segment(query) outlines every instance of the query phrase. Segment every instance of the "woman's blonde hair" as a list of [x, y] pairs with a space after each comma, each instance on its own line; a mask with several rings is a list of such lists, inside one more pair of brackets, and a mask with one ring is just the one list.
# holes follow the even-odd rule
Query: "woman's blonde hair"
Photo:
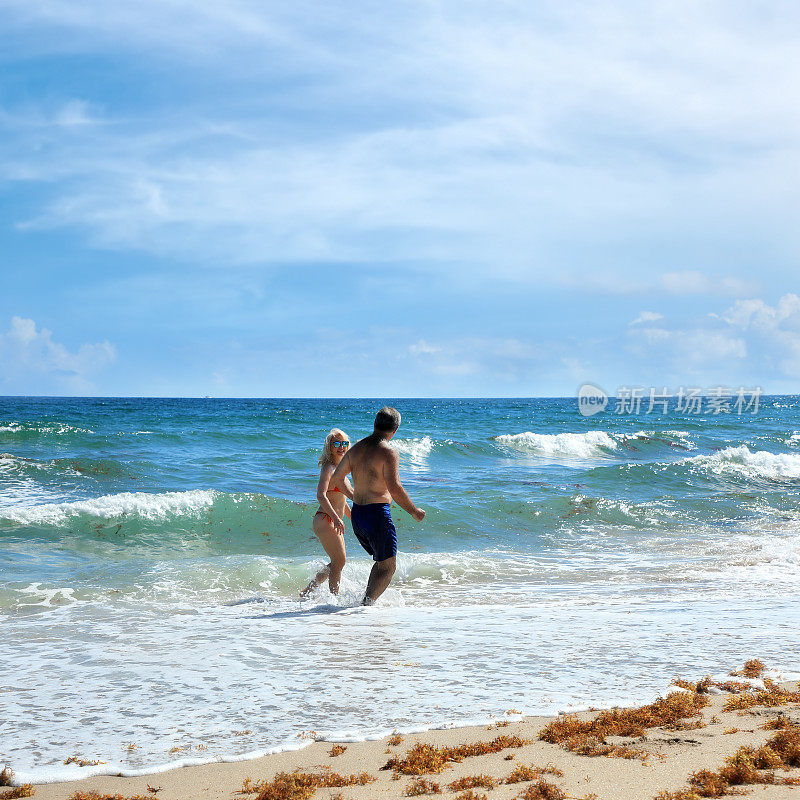
[[325, 464], [333, 462], [331, 441], [337, 436], [340, 436], [347, 440], [348, 438], [347, 434], [342, 430], [334, 427], [327, 435], [323, 447], [322, 452], [319, 458], [318, 465], [322, 466]]

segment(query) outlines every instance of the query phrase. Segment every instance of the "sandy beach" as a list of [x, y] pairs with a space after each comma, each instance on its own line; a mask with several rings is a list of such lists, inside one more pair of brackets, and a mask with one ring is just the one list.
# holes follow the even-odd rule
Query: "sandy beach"
[[[165, 800], [227, 800], [249, 798], [298, 800], [308, 797], [362, 800], [438, 794], [448, 800], [474, 800], [485, 796], [491, 800], [581, 798], [603, 800], [650, 800], [662, 793], [685, 791], [678, 799], [744, 793], [767, 800], [800, 797], [800, 751], [800, 694], [796, 683], [759, 683], [760, 678], [731, 678], [729, 683], [676, 686], [658, 702], [629, 711], [585, 712], [571, 716], [522, 718], [512, 712], [488, 726], [439, 730], [356, 743], [315, 742], [300, 751], [279, 753], [251, 761], [190, 766], [144, 777], [98, 776], [79, 781], [34, 786], [38, 800], [63, 800], [102, 796], [147, 796]], [[330, 777], [321, 781], [330, 785], [306, 791], [273, 781], [280, 772]], [[336, 785], [335, 775], [359, 777], [366, 785]], [[707, 770], [700, 786], [695, 778], [695, 796], [688, 791], [692, 774]], [[760, 783], [735, 785], [747, 771]], [[772, 738], [773, 748], [760, 750]], [[521, 780], [511, 783], [516, 769]], [[613, 735], [627, 726], [626, 735]]]

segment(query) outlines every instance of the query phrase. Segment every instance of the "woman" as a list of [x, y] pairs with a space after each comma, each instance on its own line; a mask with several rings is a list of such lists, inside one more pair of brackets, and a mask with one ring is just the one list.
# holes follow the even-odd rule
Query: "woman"
[[351, 444], [345, 433], [334, 427], [326, 437], [322, 453], [318, 462], [321, 469], [317, 492], [319, 508], [313, 519], [312, 528], [330, 558], [330, 563], [321, 569], [316, 576], [300, 594], [304, 597], [328, 580], [331, 594], [338, 594], [341, 573], [346, 561], [343, 516], [350, 517], [350, 510], [344, 498], [353, 498], [353, 489], [348, 479], [344, 480], [345, 488], [343, 493], [337, 488], [329, 488], [331, 476]]

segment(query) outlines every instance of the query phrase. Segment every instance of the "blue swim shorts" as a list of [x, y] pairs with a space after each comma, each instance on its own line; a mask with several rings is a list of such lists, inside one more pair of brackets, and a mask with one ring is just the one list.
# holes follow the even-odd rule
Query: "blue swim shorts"
[[351, 510], [351, 523], [356, 537], [364, 549], [378, 562], [395, 556], [397, 552], [396, 530], [391, 517], [390, 503], [377, 503], [361, 505], [354, 503]]

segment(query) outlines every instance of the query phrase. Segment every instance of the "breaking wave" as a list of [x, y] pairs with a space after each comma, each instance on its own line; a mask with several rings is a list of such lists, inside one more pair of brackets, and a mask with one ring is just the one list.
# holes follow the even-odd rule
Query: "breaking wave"
[[745, 445], [733, 447], [727, 447], [713, 454], [696, 457], [690, 460], [702, 469], [717, 474], [739, 476], [751, 480], [766, 480], [779, 481], [800, 479], [800, 455], [771, 453], [767, 451], [752, 451]]
[[407, 456], [413, 461], [425, 459], [432, 452], [434, 445], [434, 441], [428, 435], [420, 438], [392, 440], [392, 444], [398, 452]]
[[608, 434], [602, 431], [592, 431], [585, 433], [572, 433], [544, 434], [529, 432], [499, 435], [493, 439], [503, 446], [544, 456], [589, 459], [606, 457], [618, 449], [619, 443]]
[[0, 529], [22, 539], [39, 539], [56, 540], [62, 546], [80, 541], [81, 550], [88, 548], [140, 549], [164, 557], [174, 555], [185, 556], [204, 552], [225, 553], [289, 553], [298, 551], [298, 525], [311, 525], [310, 505], [253, 493], [226, 493], [213, 490], [199, 489], [190, 491], [157, 493], [125, 492], [81, 501], [0, 507]]

